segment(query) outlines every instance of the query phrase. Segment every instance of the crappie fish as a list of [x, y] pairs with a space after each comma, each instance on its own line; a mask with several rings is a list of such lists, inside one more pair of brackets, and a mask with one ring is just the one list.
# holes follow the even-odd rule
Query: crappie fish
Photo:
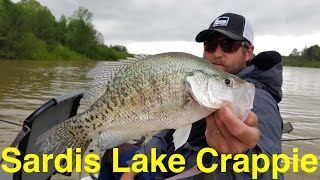
[[82, 152], [86, 149], [92, 138], [96, 133], [104, 132], [104, 143], [100, 146], [105, 149], [115, 147], [135, 137], [141, 136], [146, 134], [164, 129], [176, 129], [174, 136], [174, 140], [175, 148], [182, 146], [187, 140], [191, 130], [191, 124], [209, 115], [218, 109], [226, 105], [230, 106], [231, 108], [240, 119], [244, 120], [252, 107], [255, 91], [255, 86], [231, 74], [226, 73], [203, 59], [193, 55], [185, 53], [175, 53], [173, 52], [154, 55], [137, 60], [110, 63], [110, 72], [105, 68], [101, 68], [103, 73], [99, 75], [102, 82], [98, 88], [102, 95], [85, 111], [53, 127], [38, 138], [36, 143], [39, 147], [40, 152], [64, 153], [67, 148], [82, 148]]

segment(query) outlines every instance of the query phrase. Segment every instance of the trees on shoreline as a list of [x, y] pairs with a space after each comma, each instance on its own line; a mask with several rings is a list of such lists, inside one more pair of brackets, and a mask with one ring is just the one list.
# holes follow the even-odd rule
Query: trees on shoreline
[[301, 51], [298, 51], [296, 48], [292, 50], [292, 52], [288, 55], [290, 56], [284, 56], [284, 65], [290, 66], [309, 67], [316, 67], [320, 68], [320, 49], [319, 45], [312, 45], [314, 46], [306, 47]]
[[57, 21], [48, 8], [43, 6], [35, 0], [22, 0], [18, 3], [14, 3], [9, 0], [0, 0], [0, 59], [49, 59], [61, 59], [65, 60], [70, 59], [95, 59], [99, 60], [118, 59], [124, 58], [130, 55], [127, 51], [126, 47], [119, 45], [108, 46], [104, 44], [104, 40], [102, 34], [96, 30], [92, 23], [93, 14], [87, 9], [83, 7], [79, 7], [73, 14], [71, 17], [65, 17], [63, 14], [58, 21]]
[[[69, 18], [63, 15], [57, 20], [46, 6], [42, 6], [37, 0], [22, 0], [18, 3], [14, 3], [9, 0], [0, 0], [0, 59], [45, 59], [49, 60], [60, 59], [64, 60], [73, 59], [77, 60], [86, 59], [108, 60], [109, 59], [122, 59], [130, 55], [125, 47], [120, 45], [105, 45], [103, 35], [95, 29], [92, 23], [93, 14], [87, 8], [79, 7]], [[320, 67], [320, 48], [318, 44], [299, 51], [295, 49], [291, 52], [289, 56], [284, 56], [284, 65], [293, 66]]]

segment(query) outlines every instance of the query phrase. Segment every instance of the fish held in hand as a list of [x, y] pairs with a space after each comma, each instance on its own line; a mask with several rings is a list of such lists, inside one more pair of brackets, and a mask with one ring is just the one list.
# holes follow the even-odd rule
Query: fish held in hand
[[253, 105], [255, 86], [235, 76], [222, 71], [203, 59], [193, 55], [185, 53], [164, 53], [141, 58], [138, 60], [131, 60], [115, 62], [108, 62], [101, 68], [98, 67], [88, 75], [95, 78], [93, 91], [88, 91], [87, 96], [99, 95], [99, 98], [85, 111], [53, 127], [37, 139], [36, 145], [39, 146], [40, 151], [46, 153], [51, 152], [56, 154], [65, 152], [66, 148], [82, 148], [83, 153], [87, 146], [91, 140], [94, 134], [102, 132], [103, 137], [100, 141], [100, 148], [105, 149], [115, 147], [129, 140], [146, 134], [150, 132], [158, 131], [164, 129], [177, 129], [174, 135], [174, 142], [176, 148], [184, 144], [187, 140], [191, 130], [191, 124], [209, 115], [218, 109], [226, 105], [230, 106], [231, 108], [240, 119], [244, 120]]

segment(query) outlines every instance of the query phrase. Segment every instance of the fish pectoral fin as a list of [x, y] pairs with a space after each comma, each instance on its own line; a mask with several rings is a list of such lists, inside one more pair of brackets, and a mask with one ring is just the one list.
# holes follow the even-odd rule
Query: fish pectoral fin
[[187, 141], [189, 137], [191, 131], [192, 125], [193, 124], [189, 124], [187, 125], [177, 129], [176, 130], [173, 135], [173, 141], [175, 148], [175, 150], [184, 145]]
[[185, 108], [188, 106], [189, 102], [187, 99], [186, 101], [182, 102], [181, 101], [177, 102], [175, 102], [168, 104], [163, 104], [159, 106], [157, 106], [151, 109], [151, 112], [157, 113], [168, 112], [179, 112], [188, 110]]

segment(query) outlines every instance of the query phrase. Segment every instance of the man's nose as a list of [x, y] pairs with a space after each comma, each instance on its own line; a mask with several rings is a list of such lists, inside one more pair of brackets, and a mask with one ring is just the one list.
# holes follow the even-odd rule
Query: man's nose
[[221, 58], [223, 54], [223, 52], [219, 44], [216, 49], [214, 49], [216, 50], [212, 52], [212, 56], [216, 59]]

